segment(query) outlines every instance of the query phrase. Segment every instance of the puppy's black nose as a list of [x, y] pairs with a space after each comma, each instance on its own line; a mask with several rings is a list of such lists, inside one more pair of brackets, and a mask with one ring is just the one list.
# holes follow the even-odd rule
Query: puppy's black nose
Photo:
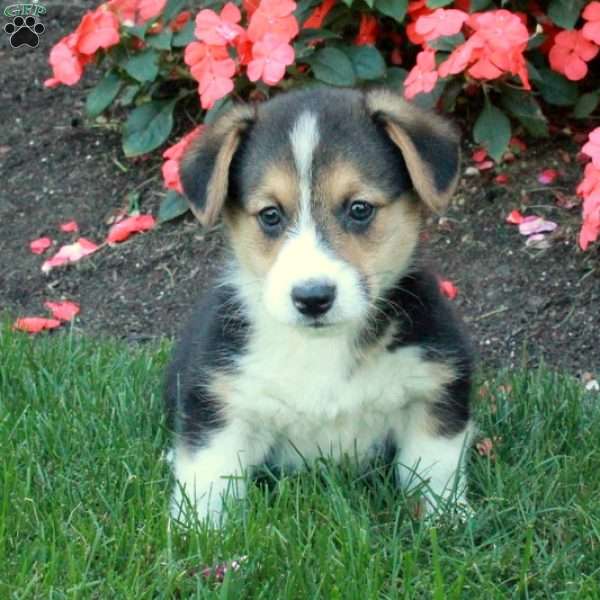
[[317, 317], [326, 313], [332, 307], [336, 293], [336, 286], [318, 281], [309, 281], [301, 285], [295, 286], [292, 290], [292, 299], [294, 304], [298, 311], [304, 315], [312, 317]]

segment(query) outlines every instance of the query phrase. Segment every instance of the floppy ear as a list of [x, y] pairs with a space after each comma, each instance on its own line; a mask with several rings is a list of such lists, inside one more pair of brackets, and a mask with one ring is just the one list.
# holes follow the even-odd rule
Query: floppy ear
[[192, 211], [205, 227], [209, 227], [215, 224], [222, 210], [228, 195], [230, 168], [234, 155], [240, 144], [243, 134], [254, 122], [255, 112], [251, 106], [241, 104], [231, 109], [206, 129], [200, 137], [190, 146], [183, 159], [181, 169], [181, 182]]
[[427, 206], [434, 212], [441, 212], [446, 208], [455, 190], [458, 180], [460, 152], [459, 137], [449, 123], [434, 113], [421, 110], [394, 93], [386, 90], [374, 90], [366, 93], [366, 106], [374, 120], [383, 126], [388, 136], [401, 151], [415, 190]]

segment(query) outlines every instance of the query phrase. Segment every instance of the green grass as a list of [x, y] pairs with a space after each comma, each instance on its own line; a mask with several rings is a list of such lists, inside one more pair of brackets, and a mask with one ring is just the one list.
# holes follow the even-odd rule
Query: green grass
[[[161, 379], [168, 352], [167, 345], [143, 349], [67, 335], [30, 338], [0, 327], [0, 598], [265, 598], [323, 599], [418, 598], [600, 598], [600, 398], [583, 394], [575, 381], [545, 371], [500, 375], [490, 383], [490, 395], [475, 405], [481, 434], [501, 437], [495, 462], [469, 451], [470, 499], [477, 515], [463, 526], [447, 518], [432, 525], [411, 520], [408, 500], [381, 481], [368, 484], [351, 468], [326, 468], [323, 475], [309, 473], [281, 480], [273, 491], [252, 485], [248, 503], [238, 503], [222, 532], [175, 527], [167, 517], [170, 478], [164, 455], [168, 439], [162, 416]], [[230, 572], [222, 583], [203, 577], [202, 567], [248, 555], [240, 571]]]

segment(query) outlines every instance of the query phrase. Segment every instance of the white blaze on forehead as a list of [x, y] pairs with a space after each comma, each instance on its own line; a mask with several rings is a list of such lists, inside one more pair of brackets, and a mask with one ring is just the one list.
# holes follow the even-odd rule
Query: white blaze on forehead
[[312, 166], [315, 148], [318, 144], [320, 139], [317, 116], [313, 113], [309, 111], [304, 111], [298, 118], [294, 125], [290, 134], [290, 140], [294, 159], [299, 179], [300, 199], [300, 208], [301, 220], [304, 220], [310, 213], [311, 182], [312, 180]]

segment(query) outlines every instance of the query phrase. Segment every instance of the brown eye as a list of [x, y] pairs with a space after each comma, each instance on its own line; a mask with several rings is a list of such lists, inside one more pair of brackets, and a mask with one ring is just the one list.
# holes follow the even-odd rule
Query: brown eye
[[369, 221], [373, 216], [375, 211], [375, 207], [367, 202], [363, 201], [354, 201], [349, 205], [348, 212], [348, 216], [354, 221], [358, 223], [365, 223]]
[[270, 235], [275, 235], [280, 232], [283, 222], [283, 216], [280, 210], [276, 207], [269, 207], [259, 211], [258, 218], [259, 222], [263, 230]]

